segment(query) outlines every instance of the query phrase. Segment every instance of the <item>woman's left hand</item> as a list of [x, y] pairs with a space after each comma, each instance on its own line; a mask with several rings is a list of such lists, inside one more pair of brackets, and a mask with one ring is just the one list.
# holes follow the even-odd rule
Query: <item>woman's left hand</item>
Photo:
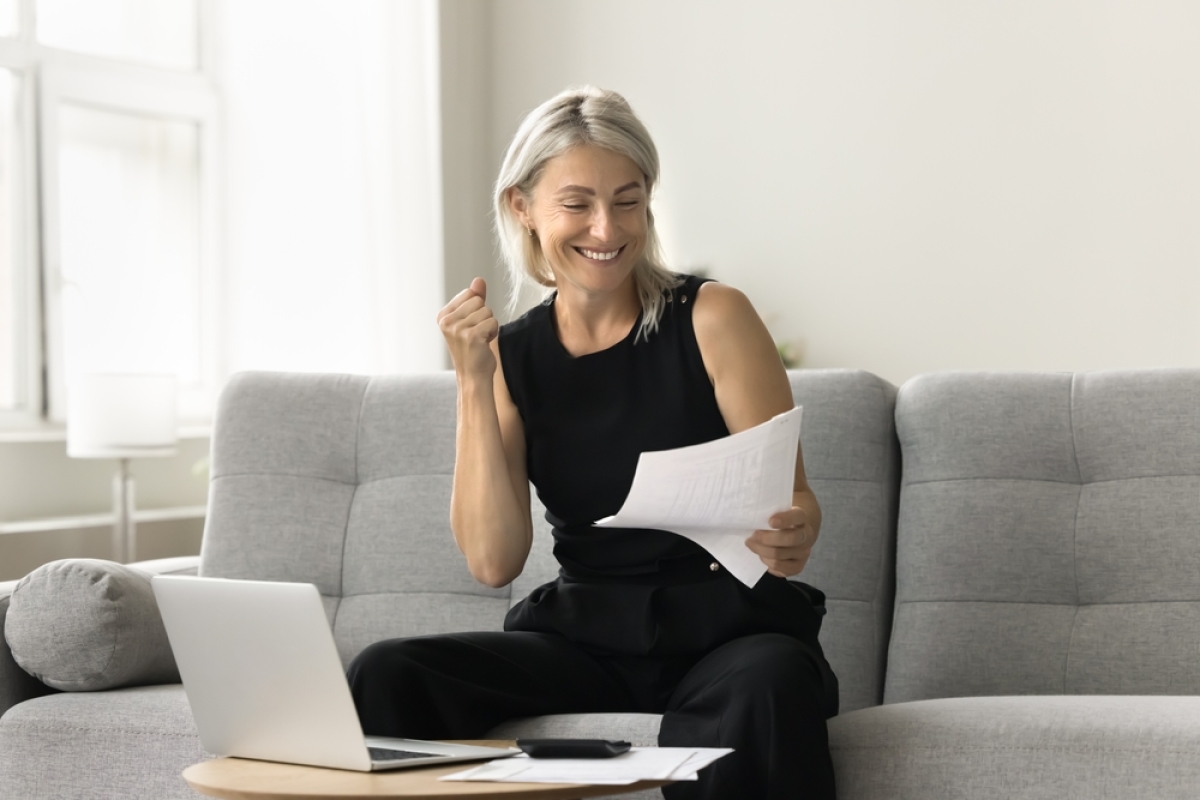
[[789, 510], [775, 514], [769, 521], [772, 529], [755, 531], [746, 541], [746, 546], [760, 557], [770, 573], [779, 577], [789, 577], [799, 574], [805, 567], [817, 538], [815, 530], [808, 524], [806, 512], [798, 506], [794, 506]]

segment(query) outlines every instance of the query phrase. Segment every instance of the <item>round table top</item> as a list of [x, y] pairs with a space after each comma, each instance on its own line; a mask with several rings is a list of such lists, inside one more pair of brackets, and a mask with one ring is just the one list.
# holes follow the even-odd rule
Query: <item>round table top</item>
[[[447, 798], [502, 798], [506, 800], [565, 800], [606, 796], [662, 786], [670, 781], [642, 781], [627, 785], [550, 784], [494, 782], [438, 781], [439, 777], [472, 767], [479, 762], [460, 762], [442, 766], [410, 768], [368, 773], [236, 758], [219, 758], [195, 764], [183, 772], [184, 779], [195, 790], [204, 795], [231, 800], [345, 800], [349, 798], [382, 798], [443, 800]], [[504, 747], [514, 746], [513, 741], [476, 741], [467, 743]]]

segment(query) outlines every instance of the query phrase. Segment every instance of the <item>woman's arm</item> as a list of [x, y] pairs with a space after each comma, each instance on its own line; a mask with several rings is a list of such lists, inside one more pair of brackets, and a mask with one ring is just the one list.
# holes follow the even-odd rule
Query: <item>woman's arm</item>
[[468, 567], [476, 580], [493, 587], [505, 586], [521, 573], [532, 544], [532, 528], [522, 420], [510, 396], [500, 366], [497, 341], [499, 326], [486, 303], [486, 284], [478, 278], [439, 313], [438, 321], [449, 346], [458, 381], [456, 456], [451, 503], [451, 525], [457, 545], [467, 558]]
[[[697, 293], [693, 315], [693, 322], [700, 351], [715, 391], [719, 408], [731, 434], [746, 430], [794, 407], [790, 385], [776, 347], [765, 326], [744, 294], [731, 287], [712, 282], [703, 284]], [[773, 530], [757, 530], [747, 541], [747, 546], [759, 556], [772, 574], [786, 578], [798, 574], [804, 569], [820, 530], [821, 510], [805, 476], [802, 453], [798, 446], [792, 508], [778, 513], [770, 520]]]

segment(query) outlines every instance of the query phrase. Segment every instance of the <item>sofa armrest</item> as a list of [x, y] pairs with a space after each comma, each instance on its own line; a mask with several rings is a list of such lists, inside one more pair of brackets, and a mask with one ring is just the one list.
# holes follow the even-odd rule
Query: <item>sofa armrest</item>
[[165, 558], [130, 563], [126, 565], [154, 575], [162, 574], [167, 575], [197, 575], [201, 558], [197, 555]]
[[[0, 716], [13, 706], [25, 700], [45, 695], [56, 691], [27, 673], [15, 662], [6, 638], [3, 634], [12, 594], [18, 581], [0, 582]], [[154, 574], [195, 575], [198, 571], [199, 556], [185, 556], [137, 562], [127, 565], [144, 572]]]
[[24, 671], [14, 660], [3, 631], [8, 612], [12, 588], [7, 583], [15, 584], [15, 582], [6, 582], [6, 586], [0, 587], [0, 717], [11, 707], [21, 702], [57, 691], [42, 683]]

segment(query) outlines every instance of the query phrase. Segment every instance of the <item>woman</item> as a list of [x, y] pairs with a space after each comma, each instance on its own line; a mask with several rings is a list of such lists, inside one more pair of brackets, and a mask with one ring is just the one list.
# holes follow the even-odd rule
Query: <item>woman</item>
[[438, 314], [459, 381], [458, 426], [450, 526], [473, 575], [488, 586], [501, 587], [520, 575], [532, 543], [529, 482], [536, 486], [553, 528], [561, 578], [537, 589], [508, 614], [504, 631], [391, 640], [367, 648], [349, 669], [352, 689], [366, 733], [417, 738], [476, 738], [506, 719], [554, 713], [631, 711], [663, 714], [659, 744], [734, 747], [735, 752], [702, 771], [700, 780], [665, 787], [667, 798], [831, 798], [835, 795], [824, 720], [837, 712], [837, 685], [817, 642], [824, 595], [788, 579], [803, 570], [820, 528], [820, 511], [797, 453], [793, 506], [746, 540], [770, 573], [750, 590], [690, 540], [664, 531], [593, 528], [591, 523], [618, 510], [628, 492], [639, 453], [705, 442], [755, 426], [792, 407], [791, 390], [772, 341], [746, 297], [728, 286], [673, 274], [662, 266], [649, 203], [658, 175], [658, 155], [646, 130], [620, 95], [586, 87], [561, 93], [528, 115], [509, 149], [494, 192], [497, 229], [516, 288], [525, 276], [554, 290], [542, 304], [502, 328], [490, 311], [485, 283], [477, 278]]

